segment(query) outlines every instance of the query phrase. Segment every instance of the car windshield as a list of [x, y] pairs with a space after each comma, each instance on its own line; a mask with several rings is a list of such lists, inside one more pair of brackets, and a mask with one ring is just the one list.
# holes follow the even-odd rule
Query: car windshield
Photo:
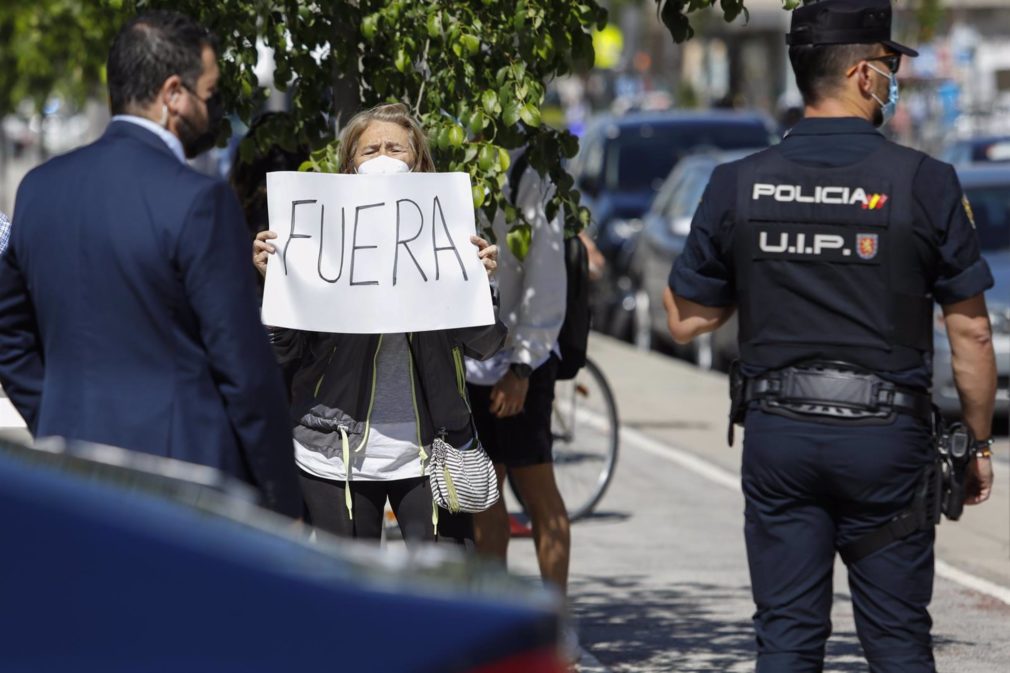
[[768, 146], [770, 139], [769, 132], [762, 124], [751, 123], [732, 123], [657, 125], [645, 124], [621, 128], [611, 132], [607, 152], [604, 189], [620, 192], [656, 191], [679, 160], [686, 155], [703, 148], [712, 148], [725, 150]]
[[716, 165], [711, 163], [694, 166], [682, 176], [683, 178], [672, 195], [668, 205], [667, 216], [672, 219], [692, 218], [700, 203], [706, 187]]
[[1010, 249], [1010, 186], [1004, 185], [970, 188], [965, 190], [973, 215], [982, 250], [990, 251]]

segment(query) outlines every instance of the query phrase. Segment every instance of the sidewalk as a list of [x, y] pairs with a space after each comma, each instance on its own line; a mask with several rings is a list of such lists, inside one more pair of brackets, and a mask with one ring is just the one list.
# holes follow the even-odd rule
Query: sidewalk
[[[612, 671], [753, 671], [752, 603], [743, 540], [743, 500], [738, 487], [741, 436], [732, 450], [725, 445], [727, 388], [724, 375], [704, 372], [665, 356], [640, 352], [594, 333], [590, 352], [606, 373], [617, 397], [624, 430], [615, 479], [595, 518], [574, 525], [570, 600], [583, 646]], [[1010, 538], [1006, 514], [1010, 504], [1010, 470], [1000, 461], [996, 494], [987, 505], [971, 509], [957, 525], [946, 521], [939, 529], [938, 572], [933, 605], [938, 669], [970, 673], [1000, 670], [1010, 658]], [[865, 671], [853, 626], [844, 566], [837, 565], [833, 633], [826, 671]], [[525, 575], [536, 575], [531, 541], [519, 538], [511, 548], [511, 569]], [[973, 579], [981, 583], [972, 589], [964, 585]], [[1004, 462], [1007, 450], [1005, 441], [1000, 449]]]

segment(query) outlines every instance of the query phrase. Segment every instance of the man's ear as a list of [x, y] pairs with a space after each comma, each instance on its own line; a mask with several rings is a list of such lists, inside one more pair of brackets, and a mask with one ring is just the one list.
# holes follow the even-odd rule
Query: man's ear
[[174, 111], [175, 106], [178, 102], [181, 91], [183, 87], [181, 78], [177, 75], [172, 75], [165, 80], [159, 92], [159, 101], [167, 106]]
[[874, 87], [874, 73], [867, 62], [861, 61], [856, 67], [856, 76], [860, 92], [864, 95], [868, 96], [873, 93]]

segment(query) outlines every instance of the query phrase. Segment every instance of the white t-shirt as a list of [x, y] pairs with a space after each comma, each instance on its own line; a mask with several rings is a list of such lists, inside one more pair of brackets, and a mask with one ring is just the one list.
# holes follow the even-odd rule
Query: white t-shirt
[[511, 363], [525, 363], [535, 370], [547, 361], [552, 352], [561, 357], [557, 350], [557, 339], [565, 318], [567, 291], [567, 277], [565, 268], [563, 214], [560, 210], [553, 220], [547, 220], [545, 205], [554, 189], [531, 168], [527, 168], [521, 177], [516, 197], [517, 204], [531, 225], [531, 240], [526, 259], [519, 261], [505, 242], [510, 226], [501, 210], [497, 212], [492, 223], [492, 228], [500, 244], [496, 277], [500, 300], [499, 316], [509, 332], [505, 348], [495, 356], [482, 362], [466, 360], [466, 378], [469, 383], [491, 387], [505, 375]]

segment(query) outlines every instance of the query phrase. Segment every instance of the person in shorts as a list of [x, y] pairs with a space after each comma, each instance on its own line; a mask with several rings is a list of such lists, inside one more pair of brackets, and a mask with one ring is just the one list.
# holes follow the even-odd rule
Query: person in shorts
[[[530, 247], [524, 260], [517, 259], [506, 245], [500, 246], [497, 277], [500, 296], [500, 319], [510, 328], [505, 348], [487, 362], [467, 361], [468, 392], [479, 439], [496, 466], [500, 489], [508, 473], [529, 514], [542, 579], [561, 591], [566, 592], [570, 550], [569, 519], [553, 476], [551, 414], [558, 364], [557, 341], [565, 316], [567, 282], [565, 268], [563, 214], [549, 220], [544, 211], [553, 186], [541, 179], [534, 169], [527, 168], [520, 176], [515, 202], [532, 226]], [[474, 516], [475, 541], [478, 552], [506, 561], [510, 532], [509, 516], [503, 498], [487, 511]], [[510, 225], [500, 210], [491, 226], [497, 239], [504, 242]]]

